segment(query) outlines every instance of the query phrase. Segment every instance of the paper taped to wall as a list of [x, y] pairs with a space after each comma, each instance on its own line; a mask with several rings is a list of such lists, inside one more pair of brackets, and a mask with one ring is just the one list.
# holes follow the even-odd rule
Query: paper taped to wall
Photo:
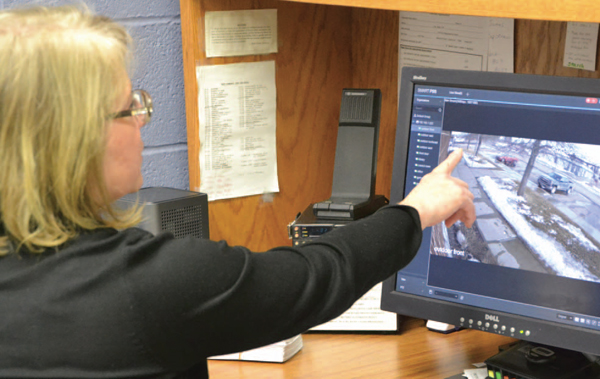
[[197, 67], [199, 123], [200, 153], [200, 192], [207, 193], [209, 201], [236, 197], [279, 192], [277, 171], [276, 148], [276, 106], [275, 61], [256, 62]]

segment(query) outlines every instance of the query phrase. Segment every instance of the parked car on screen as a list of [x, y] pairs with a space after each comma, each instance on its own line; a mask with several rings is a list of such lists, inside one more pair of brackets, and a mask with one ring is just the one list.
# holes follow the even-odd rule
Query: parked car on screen
[[568, 194], [572, 193], [574, 183], [569, 179], [565, 176], [557, 173], [551, 173], [539, 176], [538, 181], [538, 186], [543, 189], [553, 194], [557, 191], [562, 191]]
[[518, 159], [513, 157], [507, 156], [496, 156], [496, 161], [499, 162], [504, 163], [506, 166], [511, 167], [515, 167], [517, 162], [518, 162]]

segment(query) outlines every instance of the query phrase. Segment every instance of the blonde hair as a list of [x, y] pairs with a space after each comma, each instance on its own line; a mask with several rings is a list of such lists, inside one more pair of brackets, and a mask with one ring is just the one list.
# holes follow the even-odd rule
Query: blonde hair
[[131, 39], [125, 28], [104, 17], [94, 15], [82, 7], [34, 8], [0, 12], [0, 213], [5, 235], [0, 238], [0, 254], [8, 252], [15, 242], [17, 251], [21, 246], [32, 252], [41, 252], [50, 247], [57, 247], [78, 235], [81, 231], [107, 227], [123, 228], [139, 223], [139, 209], [122, 212], [111, 207], [103, 175], [103, 159], [106, 140], [106, 127], [119, 95], [124, 89], [129, 60]]

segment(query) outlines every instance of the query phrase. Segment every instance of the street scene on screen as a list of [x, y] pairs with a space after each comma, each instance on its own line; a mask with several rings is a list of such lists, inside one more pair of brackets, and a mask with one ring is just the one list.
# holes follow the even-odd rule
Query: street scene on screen
[[447, 229], [442, 223], [434, 227], [432, 235], [431, 254], [476, 262], [545, 273], [589, 281], [600, 282], [600, 185], [598, 176], [600, 172], [600, 146], [490, 135], [455, 132], [442, 133], [440, 162], [454, 149], [462, 148], [464, 152], [463, 159], [452, 174], [468, 183], [475, 197], [477, 220], [471, 229], [460, 222]]

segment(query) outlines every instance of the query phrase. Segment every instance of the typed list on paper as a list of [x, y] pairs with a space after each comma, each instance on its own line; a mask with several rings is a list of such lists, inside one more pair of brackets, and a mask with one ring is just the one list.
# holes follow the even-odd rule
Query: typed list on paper
[[276, 104], [275, 65], [274, 61], [258, 62], [196, 67], [199, 90], [198, 103], [199, 114], [200, 162], [200, 174], [201, 182], [199, 190], [207, 194], [210, 201], [229, 198], [278, 192], [278, 185], [276, 151]]

